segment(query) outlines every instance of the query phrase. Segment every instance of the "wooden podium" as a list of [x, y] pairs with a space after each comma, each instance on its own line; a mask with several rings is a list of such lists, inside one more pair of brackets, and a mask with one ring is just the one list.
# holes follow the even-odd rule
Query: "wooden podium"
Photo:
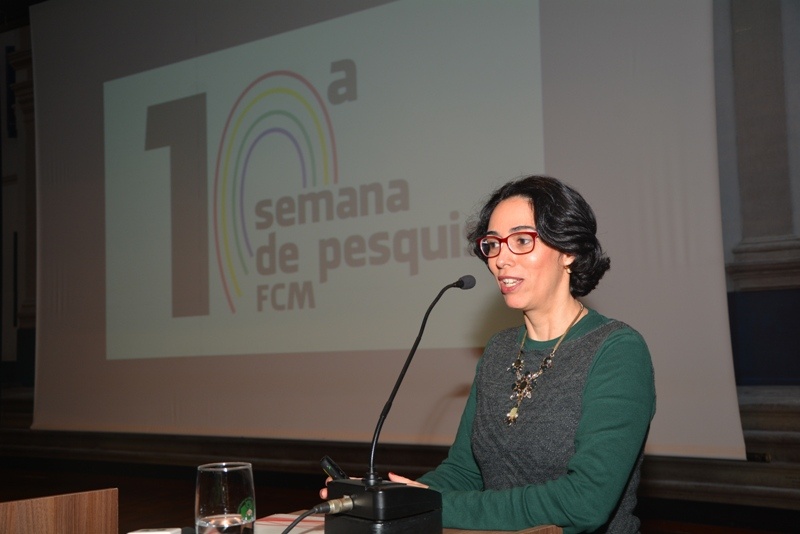
[[551, 525], [543, 525], [541, 526], [533, 527], [511, 533], [508, 531], [481, 531], [457, 529], [450, 529], [446, 528], [443, 530], [443, 534], [562, 534], [562, 529], [559, 527]]
[[[562, 534], [562, 530], [560, 527], [552, 525], [543, 525], [539, 526], [533, 527], [514, 532], [504, 531], [484, 531], [447, 528], [443, 529], [442, 534]], [[313, 530], [313, 532], [323, 532], [323, 525], [320, 518], [319, 522], [318, 530]], [[292, 519], [298, 515], [303, 513], [303, 510], [291, 513]], [[313, 516], [311, 517], [319, 518], [324, 516]], [[288, 525], [289, 520], [286, 520], [286, 524]]]
[[14, 501], [0, 503], [0, 531], [7, 533], [70, 534], [115, 534], [119, 532], [118, 509], [118, 488], [107, 489]]

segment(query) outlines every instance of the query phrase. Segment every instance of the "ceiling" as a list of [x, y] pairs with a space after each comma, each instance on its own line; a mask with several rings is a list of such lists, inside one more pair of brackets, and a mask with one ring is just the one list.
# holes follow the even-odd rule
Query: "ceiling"
[[3, 0], [0, 3], [0, 33], [24, 26], [29, 25], [29, 17], [28, 8], [32, 5], [39, 3], [45, 0]]

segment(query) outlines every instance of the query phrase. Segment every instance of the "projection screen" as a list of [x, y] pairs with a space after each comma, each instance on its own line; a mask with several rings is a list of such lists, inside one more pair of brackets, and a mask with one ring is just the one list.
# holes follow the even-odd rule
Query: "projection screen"
[[493, 331], [522, 320], [505, 308], [487, 269], [466, 251], [465, 222], [494, 187], [521, 174], [546, 172], [581, 190], [598, 215], [601, 241], [612, 259], [612, 269], [585, 303], [642, 331], [653, 353], [659, 406], [646, 449], [649, 454], [744, 459], [727, 320], [716, 151], [711, 2], [679, 2], [430, 2], [421, 0], [325, 2], [191, 0], [103, 2], [52, 0], [31, 8], [36, 109], [39, 239], [35, 429], [45, 429], [282, 438], [366, 442], [420, 326], [423, 313], [440, 288], [469, 273], [479, 282], [469, 293], [451, 289], [436, 307], [382, 435], [383, 442], [447, 445], [454, 435], [481, 348]]

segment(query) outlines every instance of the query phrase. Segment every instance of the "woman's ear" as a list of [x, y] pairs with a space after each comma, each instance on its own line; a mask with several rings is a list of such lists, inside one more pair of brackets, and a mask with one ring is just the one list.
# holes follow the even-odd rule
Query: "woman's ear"
[[562, 254], [561, 262], [564, 269], [568, 274], [572, 274], [571, 267], [572, 264], [575, 260], [575, 256], [567, 254]]

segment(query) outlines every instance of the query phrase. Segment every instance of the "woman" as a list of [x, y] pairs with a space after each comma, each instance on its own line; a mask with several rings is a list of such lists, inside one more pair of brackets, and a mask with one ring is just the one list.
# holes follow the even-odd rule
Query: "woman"
[[656, 405], [651, 358], [644, 340], [633, 328], [588, 309], [577, 299], [592, 291], [611, 264], [598, 243], [594, 213], [579, 193], [554, 178], [533, 175], [507, 183], [494, 192], [473, 223], [469, 235], [475, 254], [487, 264], [507, 305], [522, 312], [524, 325], [497, 333], [490, 339], [479, 364], [454, 443], [442, 465], [414, 481], [390, 473], [390, 480], [436, 489], [442, 494], [444, 527], [475, 529], [517, 530], [540, 524], [556, 524], [566, 532], [637, 532], [640, 524], [634, 513], [644, 443]]

